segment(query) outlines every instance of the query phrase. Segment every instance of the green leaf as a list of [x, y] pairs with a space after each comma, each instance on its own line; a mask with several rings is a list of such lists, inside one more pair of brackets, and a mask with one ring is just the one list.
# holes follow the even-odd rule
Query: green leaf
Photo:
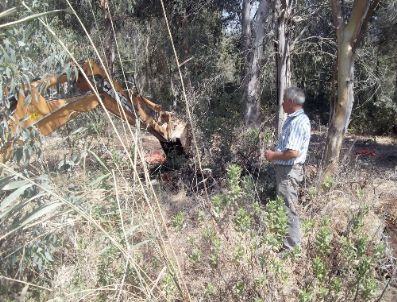
[[11, 70], [8, 66], [5, 71], [6, 76], [9, 78], [11, 78]]
[[74, 70], [75, 76], [74, 80], [77, 81], [79, 76], [79, 70], [75, 65]]
[[0, 24], [0, 29], [3, 28], [11, 26], [24, 22], [31, 20], [47, 15], [64, 11], [66, 10], [52, 10], [54, 11], [45, 12], [31, 15], [21, 19], [14, 21], [2, 24]]
[[139, 249], [140, 247], [146, 244], [147, 244], [152, 240], [145, 240], [143, 241], [133, 245], [132, 249], [135, 250]]
[[53, 213], [55, 209], [56, 209], [63, 204], [59, 202], [58, 202], [47, 205], [45, 205], [39, 208], [30, 214], [28, 215], [20, 222], [18, 227], [23, 227], [47, 214]]
[[0, 12], [0, 18], [3, 18], [15, 13], [18, 10], [16, 9], [18, 8], [15, 7], [11, 8], [2, 12]]
[[65, 68], [65, 72], [67, 77], [67, 81], [71, 81], [71, 75], [70, 64], [67, 64]]
[[13, 202], [25, 192], [25, 190], [32, 186], [32, 184], [27, 184], [27, 185], [20, 187], [5, 198], [0, 204], [0, 220], [4, 215], [6, 210], [11, 204]]
[[11, 61], [15, 63], [16, 61], [16, 56], [15, 51], [12, 51], [10, 55], [11, 57]]
[[22, 139], [25, 141], [29, 139], [30, 139], [31, 136], [29, 131], [26, 129], [22, 129], [21, 134]]
[[0, 214], [0, 219], [4, 219], [8, 216], [14, 214], [12, 213], [17, 213], [28, 204], [32, 201], [46, 195], [47, 194], [38, 194], [29, 199], [25, 201], [22, 201], [16, 204], [15, 204], [11, 207], [10, 207]]
[[[20, 180], [12, 182], [11, 182], [4, 185], [1, 189], [1, 190], [6, 191], [10, 190], [14, 190], [23, 186], [25, 186], [31, 183], [27, 180]], [[1, 181], [0, 183], [0, 188], [1, 186]], [[6, 181], [5, 179], [4, 181]]]
[[54, 260], [51, 254], [46, 250], [44, 253], [45, 259], [49, 262], [53, 262]]
[[99, 177], [92, 182], [90, 184], [91, 187], [95, 187], [102, 182], [102, 181], [110, 176], [110, 173], [107, 173], [107, 174], [99, 176]]
[[101, 165], [103, 167], [110, 173], [110, 170], [108, 168], [103, 162], [93, 151], [89, 150], [87, 151], [92, 154]]
[[126, 231], [126, 235], [129, 236], [133, 235], [140, 227], [141, 229], [141, 225], [137, 224], [139, 225], [134, 225], [134, 226], [127, 230]]
[[87, 131], [87, 127], [81, 127], [75, 130], [71, 133], [70, 134], [69, 136], [79, 134], [77, 133], [81, 133]]
[[14, 156], [18, 164], [19, 164], [22, 159], [23, 155], [23, 149], [21, 148], [17, 148], [19, 149], [15, 149], [14, 152]]
[[26, 106], [28, 106], [31, 102], [32, 99], [31, 94], [28, 94], [25, 99], [24, 104]]
[[2, 190], [4, 186], [5, 186], [10, 183], [10, 182], [13, 178], [13, 176], [7, 176], [0, 179], [0, 190]]

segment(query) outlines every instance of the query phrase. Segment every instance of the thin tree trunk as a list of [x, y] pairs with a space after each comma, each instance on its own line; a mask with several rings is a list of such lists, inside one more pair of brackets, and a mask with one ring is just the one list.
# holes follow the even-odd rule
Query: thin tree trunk
[[242, 27], [242, 45], [243, 59], [240, 77], [241, 79], [241, 84], [244, 90], [243, 95], [242, 103], [245, 105], [247, 102], [245, 93], [248, 81], [249, 62], [251, 55], [251, 43], [252, 39], [251, 34], [251, 0], [243, 0], [242, 5], [242, 17], [241, 21]]
[[246, 70], [248, 65], [249, 57], [249, 53], [251, 46], [251, 39], [252, 41], [251, 32], [251, 15], [250, 17], [251, 7], [250, 0], [243, 0], [242, 7], [242, 18], [241, 22], [242, 26], [242, 40], [244, 56], [244, 61], [243, 76], [247, 75], [246, 74]]
[[109, 73], [112, 74], [114, 73], [114, 69], [115, 53], [115, 38], [113, 34], [113, 32], [110, 27], [110, 29], [109, 34], [107, 39], [105, 47], [106, 47], [105, 52], [106, 60], [108, 67]]
[[101, 0], [100, 5], [104, 13], [105, 21], [105, 30], [104, 47], [105, 59], [108, 69], [108, 70], [111, 75], [114, 71], [115, 51], [115, 38], [112, 26], [110, 13], [109, 10], [109, 4], [108, 0]]
[[277, 21], [277, 34], [278, 38], [276, 63], [277, 67], [277, 79], [278, 123], [278, 136], [281, 136], [282, 126], [285, 120], [286, 116], [282, 106], [285, 89], [290, 85], [290, 68], [291, 70], [290, 61], [290, 47], [288, 37], [287, 35], [286, 22], [290, 8], [289, 5], [289, 0], [285, 1], [277, 1], [276, 5]]
[[[181, 17], [180, 24], [183, 33], [182, 37], [181, 46], [182, 52], [181, 59], [182, 57], [182, 62], [188, 59], [189, 59], [191, 53], [189, 40], [187, 32], [183, 32], [183, 30], [187, 28], [188, 26], [188, 17], [185, 11], [185, 14]], [[184, 64], [182, 67], [182, 71], [184, 72], [185, 86], [188, 93], [191, 93], [193, 88], [191, 70], [190, 72], [189, 64]]]
[[247, 84], [245, 85], [244, 100], [246, 100], [246, 107], [245, 122], [248, 127], [256, 127], [259, 125], [260, 109], [260, 103], [261, 87], [260, 74], [263, 57], [263, 42], [265, 35], [265, 22], [268, 12], [268, 0], [262, 0], [258, 7], [257, 16], [253, 28], [255, 37], [252, 49], [252, 53], [246, 74]]
[[337, 83], [338, 87], [337, 91], [338, 95], [338, 100], [333, 109], [332, 118], [328, 131], [325, 155], [327, 169], [326, 174], [334, 172], [337, 166], [346, 127], [346, 121], [350, 118], [349, 114], [349, 110], [352, 106], [353, 99], [349, 98], [352, 96], [352, 85], [350, 82], [350, 78], [353, 62], [352, 52], [350, 44], [344, 41], [338, 48], [338, 53], [337, 64], [338, 70]]
[[147, 37], [145, 43], [145, 75], [144, 79], [147, 87], [148, 88], [144, 90], [147, 91], [150, 93], [154, 93], [151, 88], [152, 88], [151, 82], [152, 76], [152, 72], [150, 60], [150, 52], [149, 47], [150, 43], [151, 31], [150, 24], [148, 21], [147, 26], [147, 30], [148, 32]]
[[397, 105], [397, 69], [396, 71], [395, 80], [394, 94], [393, 101], [394, 99], [394, 104]]
[[[395, 82], [394, 99], [393, 97], [394, 101], [394, 103], [397, 107], [397, 72], [396, 70]], [[393, 131], [396, 135], [397, 133], [397, 115], [396, 115], [394, 120]]]
[[347, 82], [348, 90], [348, 101], [346, 115], [345, 117], [344, 134], [346, 134], [351, 120], [351, 115], [354, 103], [354, 59], [350, 67], [349, 81]]
[[337, 64], [334, 65], [334, 66], [332, 82], [331, 90], [332, 94], [330, 99], [329, 110], [329, 114], [328, 125], [330, 125], [333, 119], [333, 115], [335, 111], [335, 105], [336, 107], [338, 97], [336, 89], [337, 89], [338, 72], [337, 71]]

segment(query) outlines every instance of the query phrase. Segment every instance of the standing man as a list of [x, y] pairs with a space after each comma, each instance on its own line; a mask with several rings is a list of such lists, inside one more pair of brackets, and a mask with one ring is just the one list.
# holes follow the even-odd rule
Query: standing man
[[284, 207], [288, 217], [288, 231], [287, 236], [284, 242], [284, 247], [290, 250], [295, 246], [299, 245], [301, 240], [300, 224], [298, 215], [296, 211], [296, 206], [298, 199], [298, 194], [299, 184], [303, 179], [303, 165], [306, 159], [311, 132], [310, 121], [302, 108], [305, 101], [305, 95], [302, 89], [295, 87], [290, 87], [285, 90], [282, 107], [288, 116], [283, 125], [281, 134], [275, 151], [269, 150], [265, 150], [265, 158], [274, 163], [276, 176], [277, 188], [277, 194], [285, 200]]

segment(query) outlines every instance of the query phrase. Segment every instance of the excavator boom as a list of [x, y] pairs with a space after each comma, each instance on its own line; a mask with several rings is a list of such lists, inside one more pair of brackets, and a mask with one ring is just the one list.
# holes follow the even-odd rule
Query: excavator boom
[[[30, 83], [27, 93], [19, 93], [15, 98], [16, 106], [9, 120], [8, 125], [9, 136], [12, 140], [16, 134], [18, 128], [36, 127], [42, 135], [46, 136], [62, 126], [81, 113], [91, 111], [99, 105], [110, 112], [133, 126], [137, 126], [137, 120], [153, 135], [159, 140], [167, 156], [171, 157], [177, 154], [187, 154], [187, 148], [189, 137], [188, 133], [189, 128], [187, 123], [173, 118], [173, 113], [162, 110], [161, 106], [138, 94], [132, 95], [117, 81], [110, 79], [104, 69], [94, 61], [89, 60], [81, 64], [78, 74], [74, 78], [66, 74], [54, 75], [47, 78]], [[50, 89], [61, 85], [78, 88], [79, 95], [70, 97], [47, 100], [39, 91]], [[12, 150], [12, 142], [3, 142], [0, 153], [10, 154]]]

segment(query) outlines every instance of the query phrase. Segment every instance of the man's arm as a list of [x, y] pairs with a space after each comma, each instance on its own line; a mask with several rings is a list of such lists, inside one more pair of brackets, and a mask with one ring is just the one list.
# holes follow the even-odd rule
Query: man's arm
[[299, 156], [299, 151], [290, 149], [289, 149], [282, 151], [278, 151], [266, 150], [265, 153], [265, 157], [268, 161], [281, 160], [289, 160], [295, 158]]

